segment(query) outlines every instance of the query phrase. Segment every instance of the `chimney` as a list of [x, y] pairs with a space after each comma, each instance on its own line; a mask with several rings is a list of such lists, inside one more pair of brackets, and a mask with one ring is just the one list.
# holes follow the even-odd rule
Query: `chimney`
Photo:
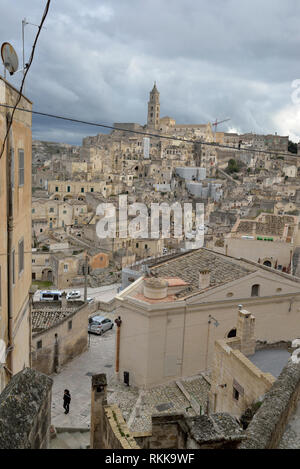
[[106, 374], [98, 374], [92, 376], [91, 385], [91, 409], [90, 432], [90, 449], [106, 449], [105, 432], [105, 412], [104, 408], [107, 404], [107, 383]]
[[245, 356], [250, 356], [255, 354], [255, 338], [254, 334], [255, 330], [255, 317], [248, 311], [243, 309], [242, 305], [239, 305], [238, 317], [237, 326], [237, 336], [241, 342], [241, 346], [240, 350]]
[[199, 289], [202, 290], [203, 290], [209, 287], [210, 286], [210, 282], [211, 272], [209, 269], [203, 269], [199, 271]]
[[144, 281], [144, 295], [146, 298], [160, 300], [158, 299], [163, 299], [167, 297], [168, 293], [168, 282], [161, 278], [145, 278]]

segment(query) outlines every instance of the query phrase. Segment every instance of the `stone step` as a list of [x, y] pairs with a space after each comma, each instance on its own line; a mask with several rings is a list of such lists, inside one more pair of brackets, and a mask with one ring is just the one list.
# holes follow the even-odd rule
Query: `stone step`
[[65, 441], [57, 437], [56, 437], [52, 439], [51, 440], [49, 445], [49, 449], [71, 449], [65, 442]]
[[50, 444], [50, 449], [88, 449], [90, 442], [90, 431], [84, 432], [71, 432], [65, 431], [67, 432], [58, 432], [55, 438], [51, 439]]

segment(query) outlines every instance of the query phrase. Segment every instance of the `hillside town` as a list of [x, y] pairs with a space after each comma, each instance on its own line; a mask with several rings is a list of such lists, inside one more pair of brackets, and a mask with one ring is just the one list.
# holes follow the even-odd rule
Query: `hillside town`
[[144, 123], [119, 122], [84, 137], [81, 145], [33, 139], [34, 103], [5, 77], [0, 75], [0, 201], [1, 207], [0, 254], [0, 449], [92, 449], [141, 450], [258, 449], [300, 449], [300, 142], [293, 142], [289, 135], [232, 132], [221, 131], [222, 122], [179, 123], [173, 108], [167, 110], [172, 117], [161, 115], [161, 107], [168, 108], [158, 82], [144, 84]]

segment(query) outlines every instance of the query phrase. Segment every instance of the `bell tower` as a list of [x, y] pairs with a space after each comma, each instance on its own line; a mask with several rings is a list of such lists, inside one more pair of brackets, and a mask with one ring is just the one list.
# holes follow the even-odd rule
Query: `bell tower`
[[148, 110], [147, 127], [151, 129], [159, 129], [160, 113], [160, 102], [159, 98], [160, 94], [157, 89], [156, 84], [154, 81], [154, 85], [152, 90], [150, 93], [150, 98], [148, 104]]

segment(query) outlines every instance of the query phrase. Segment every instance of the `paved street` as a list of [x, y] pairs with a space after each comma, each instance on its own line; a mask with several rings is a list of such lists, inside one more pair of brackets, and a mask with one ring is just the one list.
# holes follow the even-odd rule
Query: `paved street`
[[[129, 387], [118, 381], [114, 371], [115, 351], [115, 328], [101, 336], [90, 335], [90, 346], [87, 352], [76, 358], [62, 369], [61, 373], [52, 376], [54, 382], [52, 396], [52, 424], [59, 427], [75, 427], [80, 428], [89, 426], [90, 422], [91, 375], [98, 373], [106, 373], [108, 382], [108, 404], [114, 403], [118, 404], [131, 430], [141, 432], [151, 430], [151, 415], [155, 413], [186, 412], [191, 416], [197, 415], [190, 406], [190, 402], [178, 387], [174, 381], [162, 386], [157, 386], [147, 391], [141, 390], [131, 386]], [[209, 387], [201, 375], [191, 379], [181, 381], [188, 392], [201, 404], [203, 409], [206, 401]], [[66, 388], [70, 390], [72, 398], [69, 414], [65, 416], [63, 406], [63, 393]], [[102, 313], [113, 319], [117, 316], [113, 313]]]
[[[114, 284], [110, 285], [101, 287], [93, 288], [88, 287], [87, 292], [87, 296], [96, 300], [97, 301], [102, 301], [107, 302], [114, 298], [117, 293], [118, 289], [121, 284]], [[73, 290], [80, 291], [81, 295], [81, 301], [84, 296], [84, 288], [80, 287], [73, 287], [75, 288], [64, 289], [61, 291], [66, 291], [67, 293]], [[40, 301], [40, 294], [41, 290], [37, 290], [34, 295], [33, 301]], [[49, 290], [55, 290], [55, 287], [50, 287]], [[47, 290], [47, 288], [44, 289]]]
[[[115, 327], [113, 330], [105, 332], [104, 336], [89, 335], [90, 339], [90, 347], [87, 351], [63, 367], [61, 373], [52, 376], [54, 381], [52, 393], [52, 422], [55, 426], [70, 427], [85, 427], [89, 425], [90, 421], [91, 378], [91, 375], [102, 372], [107, 374], [108, 380], [114, 373], [114, 357], [115, 335]], [[65, 416], [63, 406], [63, 393], [66, 388], [70, 390], [71, 398], [70, 413]], [[109, 317], [113, 317], [113, 313], [105, 313]]]
[[[115, 335], [116, 331], [114, 326], [113, 330], [105, 332], [103, 336], [89, 335], [89, 347], [87, 351], [64, 366], [60, 373], [52, 376], [54, 382], [52, 392], [52, 424], [59, 427], [75, 427], [80, 428], [89, 426], [90, 420], [91, 378], [92, 374], [106, 373], [108, 382], [107, 397], [109, 403], [117, 403], [130, 427], [134, 431], [149, 431], [151, 427], [151, 414], [159, 412], [167, 413], [174, 412], [185, 412], [190, 405], [189, 401], [178, 387], [174, 381], [164, 386], [157, 386], [147, 391], [139, 390], [133, 386], [129, 387], [118, 381], [114, 371], [115, 361]], [[202, 377], [197, 376], [194, 381], [194, 387], [190, 380], [184, 384], [187, 390], [192, 391], [193, 397], [204, 405], [207, 397], [208, 388]], [[109, 301], [116, 295], [119, 284], [88, 290], [88, 295], [103, 301]], [[69, 414], [65, 416], [63, 406], [63, 397], [64, 389], [69, 389], [72, 397]], [[113, 312], [100, 312], [114, 321], [117, 315]], [[189, 415], [195, 415], [194, 409], [188, 409]]]

